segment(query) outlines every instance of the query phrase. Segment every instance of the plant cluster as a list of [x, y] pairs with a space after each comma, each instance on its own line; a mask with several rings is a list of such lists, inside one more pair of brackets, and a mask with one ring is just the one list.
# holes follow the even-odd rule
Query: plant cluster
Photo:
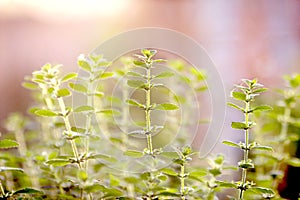
[[[283, 163], [297, 163], [298, 159], [290, 157], [286, 150], [291, 142], [299, 138], [288, 134], [295, 131], [298, 122], [293, 111], [297, 97], [296, 89], [300, 84], [300, 78], [288, 77], [291, 88], [283, 91], [285, 104], [282, 110], [277, 108], [265, 115], [259, 112], [271, 110], [270, 105], [255, 105], [254, 99], [267, 90], [256, 79], [243, 81], [235, 87], [230, 95], [239, 102], [227, 104], [244, 114], [242, 121], [231, 123], [232, 128], [242, 130], [245, 139], [239, 143], [224, 140], [224, 144], [240, 149], [243, 154], [242, 160], [235, 166], [228, 166], [223, 155], [219, 154], [205, 159], [199, 159], [191, 146], [189, 138], [201, 119], [196, 119], [195, 108], [198, 100], [207, 88], [205, 82], [206, 76], [204, 71], [197, 70], [183, 61], [168, 61], [157, 58], [158, 54], [156, 50], [144, 49], [133, 57], [125, 57], [114, 63], [106, 61], [101, 55], [80, 55], [78, 59], [79, 73], [72, 72], [63, 75], [60, 65], [47, 64], [24, 80], [23, 86], [33, 91], [35, 103], [29, 110], [30, 118], [16, 113], [10, 115], [6, 121], [5, 126], [8, 132], [0, 142], [1, 155], [0, 160], [1, 167], [0, 194], [2, 199], [117, 199], [123, 200], [130, 199], [150, 200], [161, 199], [201, 199], [205, 200], [226, 199], [279, 199], [276, 190], [280, 176], [272, 175], [273, 179], [267, 183], [260, 180], [271, 172], [283, 170]], [[260, 123], [259, 117], [267, 117], [271, 121], [276, 118], [276, 131], [280, 130], [280, 140], [267, 143], [260, 132], [269, 125]], [[241, 174], [240, 180], [228, 180], [222, 175], [238, 169]], [[273, 168], [271, 171], [269, 163], [264, 162], [273, 162]], [[277, 148], [277, 144], [285, 142], [283, 146]], [[186, 87], [193, 88], [188, 91]]]

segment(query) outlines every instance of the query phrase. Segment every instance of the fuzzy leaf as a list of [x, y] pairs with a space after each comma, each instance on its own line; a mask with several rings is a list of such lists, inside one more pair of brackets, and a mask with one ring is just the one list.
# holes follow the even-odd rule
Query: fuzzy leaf
[[163, 72], [153, 77], [156, 78], [166, 78], [171, 77], [175, 75], [173, 72], [165, 71], [167, 72]]
[[102, 154], [95, 154], [90, 156], [86, 159], [97, 159], [104, 160], [104, 161], [113, 163], [118, 162], [116, 161], [118, 160], [113, 157], [108, 155]]
[[70, 73], [64, 76], [61, 80], [61, 82], [65, 82], [71, 80], [75, 78], [77, 78], [78, 74], [73, 72], [71, 73]]
[[71, 93], [67, 88], [63, 88], [57, 91], [57, 96], [60, 97], [70, 96], [71, 94]]
[[19, 145], [16, 141], [8, 139], [2, 139], [4, 140], [0, 140], [0, 149], [4, 149], [17, 148]]
[[145, 135], [146, 132], [143, 130], [136, 130], [129, 132], [128, 135]]
[[245, 101], [246, 99], [246, 95], [244, 93], [235, 91], [232, 91], [231, 94], [232, 97], [238, 100]]
[[135, 72], [130, 71], [132, 72], [128, 72], [127, 75], [130, 76], [139, 77], [143, 77], [145, 76], [139, 73]]
[[300, 167], [300, 159], [295, 157], [293, 157], [286, 160], [287, 165], [288, 164], [295, 167]]
[[10, 167], [1, 166], [0, 168], [0, 172], [7, 171], [15, 171], [24, 172], [24, 170], [20, 168]]
[[112, 109], [104, 109], [96, 112], [99, 113], [107, 115], [120, 115], [120, 112], [116, 110]]
[[236, 188], [236, 184], [234, 183], [227, 182], [221, 181], [216, 181], [216, 183], [220, 186], [218, 187], [227, 188]]
[[52, 111], [43, 109], [39, 109], [35, 111], [34, 114], [39, 115], [37, 116], [51, 117], [58, 116], [58, 114]]
[[137, 66], [139, 66], [145, 68], [146, 66], [146, 64], [144, 62], [136, 60], [134, 60], [133, 63]]
[[18, 190], [12, 193], [15, 195], [16, 194], [43, 194], [43, 192], [32, 188], [24, 188], [19, 190]]
[[86, 171], [84, 170], [78, 170], [77, 175], [77, 176], [80, 180], [84, 182], [88, 179], [88, 175]]
[[259, 111], [267, 111], [272, 110], [272, 107], [267, 105], [262, 105], [255, 107], [253, 110], [254, 112]]
[[90, 106], [84, 105], [82, 106], [80, 106], [74, 109], [74, 112], [87, 112], [94, 111], [94, 108]]
[[142, 87], [145, 83], [143, 81], [139, 80], [128, 80], [127, 83], [127, 85], [134, 88], [138, 88]]
[[237, 129], [247, 129], [248, 128], [246, 124], [241, 122], [232, 122], [231, 125], [232, 128]]
[[108, 78], [113, 76], [115, 74], [112, 72], [104, 72], [98, 77], [101, 79], [103, 79]]
[[172, 159], [178, 158], [178, 153], [176, 152], [169, 152], [165, 151], [160, 154], [160, 155], [167, 158]]
[[180, 108], [177, 106], [177, 105], [169, 103], [161, 103], [163, 104], [159, 104], [154, 108], [157, 110], [176, 110]]
[[82, 93], [87, 93], [87, 89], [84, 85], [80, 84], [71, 83], [69, 84], [70, 88], [71, 88], [75, 91]]
[[130, 99], [125, 102], [128, 103], [130, 105], [141, 107], [145, 106], [144, 105], [140, 103], [133, 99]]
[[269, 146], [265, 146], [257, 144], [253, 147], [253, 149], [262, 150], [269, 151], [273, 151], [273, 148]]
[[240, 110], [244, 112], [244, 109], [241, 107], [233, 103], [229, 102], [228, 101], [227, 105], [236, 109]]
[[91, 72], [91, 67], [89, 63], [83, 58], [79, 58], [81, 57], [79, 55], [78, 63], [79, 67], [88, 72]]
[[222, 143], [229, 146], [233, 147], [240, 148], [240, 145], [230, 141], [223, 141]]
[[249, 188], [249, 190], [253, 190], [252, 191], [262, 195], [265, 194], [275, 195], [274, 194], [274, 193], [271, 189], [262, 187], [253, 187]]
[[23, 81], [22, 86], [27, 89], [34, 90], [38, 88], [38, 85], [37, 85], [33, 83], [28, 82], [24, 82]]
[[160, 170], [162, 173], [172, 176], [177, 176], [178, 175], [176, 171], [174, 169], [170, 168], [164, 168]]
[[132, 150], [128, 150], [124, 152], [124, 155], [129, 156], [134, 158], [138, 158], [143, 157], [144, 153], [143, 155], [143, 152]]
[[68, 159], [52, 159], [47, 161], [46, 160], [46, 164], [48, 164], [56, 167], [61, 166], [65, 166], [71, 163]]

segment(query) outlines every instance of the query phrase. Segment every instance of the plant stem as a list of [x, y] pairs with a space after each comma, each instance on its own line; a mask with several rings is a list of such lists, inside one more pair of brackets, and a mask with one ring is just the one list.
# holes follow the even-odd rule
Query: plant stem
[[185, 200], [184, 191], [185, 193], [185, 177], [184, 179], [185, 173], [185, 166], [183, 165], [181, 165], [180, 178], [180, 190], [181, 200]]
[[[244, 163], [246, 163], [248, 162], [249, 152], [249, 147], [248, 149], [249, 143], [249, 129], [248, 127], [245, 131], [245, 141], [244, 158]], [[243, 198], [244, 188], [243, 188], [246, 182], [247, 176], [247, 170], [248, 169], [244, 168], [242, 170], [242, 178], [241, 183], [242, 181], [242, 187], [240, 188], [239, 199], [242, 200]], [[248, 101], [246, 101], [245, 108], [245, 123], [247, 127], [249, 123], [249, 112], [251, 108], [250, 107], [250, 102]]]
[[146, 107], [145, 112], [146, 124], [147, 142], [147, 144], [150, 155], [154, 156], [153, 155], [153, 146], [152, 142], [151, 125], [151, 114], [150, 116], [151, 108], [151, 92], [150, 88], [151, 84], [151, 66], [150, 64], [147, 68], [147, 82], [146, 84], [148, 88], [146, 90]]
[[0, 188], [2, 195], [2, 197], [5, 197], [5, 193], [2, 183], [1, 179], [0, 181]]
[[[67, 112], [64, 101], [62, 97], [59, 97], [58, 100], [59, 105], [62, 113], [62, 115], [65, 125], [67, 133], [71, 133], [71, 127], [68, 115], [67, 116]], [[82, 169], [82, 167], [79, 159], [79, 155], [76, 144], [74, 139], [71, 139], [70, 142], [72, 149], [73, 153], [79, 168]]]

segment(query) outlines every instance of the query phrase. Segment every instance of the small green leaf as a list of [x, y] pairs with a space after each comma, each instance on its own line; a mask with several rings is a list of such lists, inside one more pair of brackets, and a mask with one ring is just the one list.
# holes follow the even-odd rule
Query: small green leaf
[[233, 103], [229, 102], [228, 101], [227, 105], [236, 109], [240, 110], [244, 112], [244, 108], [241, 107]]
[[33, 83], [28, 82], [24, 82], [23, 81], [22, 86], [27, 89], [34, 90], [38, 88], [38, 85], [37, 85]]
[[68, 159], [52, 159], [47, 161], [46, 160], [46, 164], [51, 165], [56, 167], [61, 166], [65, 166], [71, 163]]
[[294, 157], [287, 159], [285, 162], [290, 165], [296, 167], [300, 167], [300, 159], [295, 157]]
[[20, 168], [10, 167], [0, 166], [0, 172], [7, 171], [15, 171], [24, 172], [24, 170]]
[[[159, 193], [159, 196], [174, 197], [178, 197], [181, 195], [179, 194], [174, 191], [175, 192], [169, 191], [163, 191]], [[168, 199], [170, 199], [169, 197]]]
[[144, 153], [143, 155], [143, 152], [132, 150], [128, 150], [124, 152], [124, 155], [129, 156], [135, 158], [139, 158], [143, 157]]
[[13, 191], [13, 195], [18, 194], [43, 194], [43, 192], [32, 188], [24, 188], [19, 190], [18, 190], [14, 192]]
[[148, 58], [150, 58], [154, 56], [157, 52], [158, 51], [154, 50], [143, 49], [142, 51], [141, 49], [141, 53]]
[[216, 181], [216, 183], [217, 183], [219, 187], [226, 188], [236, 188], [236, 184], [234, 183], [227, 182], [221, 181]]
[[237, 129], [247, 129], [248, 128], [246, 124], [241, 122], [232, 122], [231, 125], [232, 128]]
[[196, 170], [189, 173], [189, 177], [197, 180], [202, 180], [199, 178], [206, 176], [207, 174], [207, 173], [206, 169], [205, 169], [200, 168]]
[[245, 169], [254, 168], [254, 165], [250, 159], [247, 160], [249, 161], [244, 162], [246, 161], [242, 160], [239, 162], [238, 161], [238, 166], [241, 168]]
[[104, 109], [96, 112], [99, 113], [107, 115], [120, 115], [120, 112], [114, 109]]
[[84, 105], [82, 106], [80, 106], [74, 109], [74, 112], [89, 112], [94, 111], [94, 108], [90, 106]]
[[141, 88], [145, 83], [143, 81], [139, 80], [128, 80], [127, 83], [128, 86], [135, 88]]
[[176, 171], [173, 170], [175, 169], [169, 168], [164, 168], [160, 170], [161, 172], [167, 175], [173, 176], [177, 176], [178, 175]]
[[80, 55], [78, 59], [78, 63], [79, 67], [88, 72], [91, 72], [91, 68], [90, 64], [86, 61], [83, 55]]
[[57, 96], [60, 97], [64, 97], [72, 95], [71, 94], [71, 93], [67, 88], [63, 88], [57, 91]]
[[235, 91], [232, 91], [231, 94], [232, 97], [238, 100], [245, 101], [246, 99], [246, 95], [244, 93]]
[[167, 158], [172, 159], [178, 158], [178, 153], [176, 152], [169, 152], [165, 151], [160, 154], [160, 155]]
[[13, 148], [17, 148], [19, 145], [16, 141], [8, 139], [2, 139], [4, 140], [0, 140], [0, 149], [6, 149]]
[[263, 194], [267, 194], [274, 195], [274, 193], [271, 189], [262, 187], [252, 187], [248, 189], [256, 193], [263, 195]]
[[260, 111], [267, 111], [272, 110], [272, 107], [267, 105], [262, 105], [255, 107], [253, 110], [253, 112]]
[[153, 77], [156, 78], [166, 78], [171, 77], [175, 75], [173, 72], [165, 71], [167, 72], [163, 72]]
[[75, 78], [77, 78], [78, 74], [73, 72], [72, 72], [70, 73], [69, 73], [62, 78], [61, 81], [61, 82], [65, 82], [71, 80]]
[[139, 66], [145, 68], [146, 66], [146, 64], [144, 62], [136, 60], [134, 60], [133, 63], [137, 66]]
[[129, 72], [125, 75], [137, 77], [142, 77], [142, 78], [145, 76], [139, 73], [130, 71], [131, 72]]
[[233, 147], [240, 148], [240, 145], [230, 141], [223, 141], [222, 143], [229, 146]]
[[140, 107], [144, 107], [144, 105], [140, 103], [133, 99], [130, 99], [126, 101], [127, 104]]
[[104, 72], [98, 77], [101, 79], [105, 79], [113, 76], [115, 74], [112, 72]]
[[88, 178], [88, 175], [86, 171], [84, 170], [78, 170], [77, 175], [77, 177], [81, 180], [85, 182]]
[[70, 88], [71, 88], [75, 91], [82, 93], [87, 93], [87, 88], [83, 85], [81, 84], [69, 83]]
[[98, 159], [103, 160], [107, 162], [113, 163], [117, 162], [117, 159], [109, 155], [101, 154], [93, 154], [95, 155], [91, 155], [86, 158], [89, 159]]
[[129, 132], [128, 135], [144, 135], [147, 133], [143, 130], [136, 130]]
[[255, 89], [254, 88], [253, 93], [260, 93], [264, 92], [268, 90], [267, 88], [257, 88], [259, 89]]
[[269, 146], [265, 146], [257, 144], [255, 145], [253, 146], [255, 147], [251, 147], [254, 149], [268, 151], [273, 151], [273, 148]]
[[163, 104], [159, 104], [154, 108], [157, 110], [176, 110], [180, 108], [177, 106], [177, 105], [169, 103], [161, 103]]
[[35, 111], [34, 114], [39, 115], [37, 116], [51, 117], [58, 116], [58, 114], [52, 111], [43, 109], [39, 109]]

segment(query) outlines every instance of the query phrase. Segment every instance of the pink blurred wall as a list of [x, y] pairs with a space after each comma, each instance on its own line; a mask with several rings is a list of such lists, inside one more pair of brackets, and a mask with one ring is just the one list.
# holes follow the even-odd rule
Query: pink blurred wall
[[243, 78], [257, 77], [269, 87], [278, 84], [282, 74], [296, 71], [300, 73], [300, 1], [294, 0], [285, 1], [277, 0], [255, 1], [229, 1], [223, 0], [219, 1], [173, 0], [153, 0], [141, 1], [137, 0], [113, 1], [117, 4], [100, 4], [95, 1], [69, 1], [69, 6], [65, 3], [60, 5], [60, 1], [45, 1], [43, 5], [40, 1], [19, 1], [1, 0], [0, 5], [0, 90], [1, 94], [0, 103], [0, 120], [6, 117], [8, 112], [17, 111], [24, 111], [30, 104], [30, 98], [28, 92], [20, 86], [23, 77], [47, 62], [64, 64], [69, 69], [76, 70], [76, 58], [81, 53], [87, 53], [101, 42], [115, 34], [134, 28], [153, 26], [174, 29], [192, 37], [206, 48], [209, 54], [214, 61], [224, 81], [226, 89], [230, 89], [232, 84]]

